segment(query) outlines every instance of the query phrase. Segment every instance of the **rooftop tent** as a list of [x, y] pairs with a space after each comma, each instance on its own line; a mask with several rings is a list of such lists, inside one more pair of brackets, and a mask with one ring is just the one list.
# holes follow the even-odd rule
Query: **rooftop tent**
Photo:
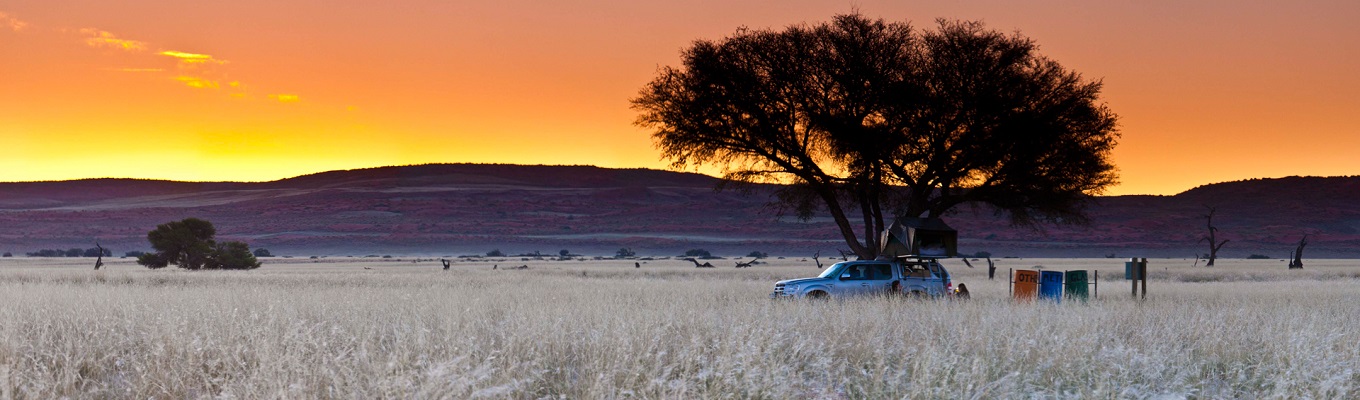
[[881, 240], [882, 246], [881, 256], [890, 257], [916, 256], [935, 257], [952, 257], [957, 255], [957, 232], [938, 218], [926, 218], [898, 217], [882, 234]]

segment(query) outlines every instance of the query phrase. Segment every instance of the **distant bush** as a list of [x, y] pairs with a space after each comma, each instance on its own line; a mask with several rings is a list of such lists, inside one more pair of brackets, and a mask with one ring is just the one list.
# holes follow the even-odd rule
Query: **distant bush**
[[637, 254], [629, 248], [620, 248], [616, 253], [616, 258], [624, 258], [633, 257]]
[[688, 257], [703, 258], [714, 258], [709, 251], [702, 249], [692, 249], [685, 252], [684, 256]]
[[26, 253], [27, 257], [66, 257], [66, 251], [54, 249], [43, 249], [38, 251]]
[[760, 258], [765, 258], [769, 257], [768, 253], [766, 253], [758, 251], [753, 251], [747, 255], [747, 257]]
[[264, 248], [259, 248], [254, 251], [254, 255], [257, 257], [273, 257], [272, 253], [268, 250]]
[[496, 249], [486, 253], [487, 258], [488, 257], [505, 257], [505, 253], [498, 249]]
[[83, 257], [97, 257], [101, 256], [110, 257], [112, 256], [112, 252], [110, 249], [91, 248], [83, 250]]
[[975, 253], [974, 252], [973, 257], [978, 258], [990, 258], [992, 255], [992, 253], [985, 251], [979, 251]]
[[566, 249], [563, 249], [559, 251], [559, 255], [562, 257], [566, 257], [570, 255], [570, 251]]
[[1252, 254], [1247, 257], [1247, 259], [1271, 259], [1271, 257], [1264, 255], [1256, 254]]
[[80, 257], [84, 254], [84, 250], [77, 248], [72, 248], [65, 251], [65, 257]]
[[4, 252], [6, 253], [3, 253], [2, 257], [12, 257], [12, 253], [8, 252]]

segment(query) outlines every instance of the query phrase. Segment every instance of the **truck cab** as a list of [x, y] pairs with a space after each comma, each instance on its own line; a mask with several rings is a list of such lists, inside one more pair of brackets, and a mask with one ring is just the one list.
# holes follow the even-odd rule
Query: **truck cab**
[[952, 281], [949, 272], [934, 258], [898, 258], [890, 260], [862, 260], [841, 262], [829, 266], [816, 277], [777, 281], [770, 298], [844, 298], [860, 296], [898, 294], [926, 297], [938, 297], [947, 295], [952, 292]]

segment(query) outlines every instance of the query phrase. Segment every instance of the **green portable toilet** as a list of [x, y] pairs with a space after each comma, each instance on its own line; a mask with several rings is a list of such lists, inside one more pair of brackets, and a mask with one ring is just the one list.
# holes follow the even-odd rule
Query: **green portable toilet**
[[1073, 271], [1067, 271], [1065, 275], [1066, 280], [1065, 291], [1066, 296], [1072, 299], [1085, 301], [1089, 298], [1088, 277], [1088, 271], [1084, 270], [1077, 270]]

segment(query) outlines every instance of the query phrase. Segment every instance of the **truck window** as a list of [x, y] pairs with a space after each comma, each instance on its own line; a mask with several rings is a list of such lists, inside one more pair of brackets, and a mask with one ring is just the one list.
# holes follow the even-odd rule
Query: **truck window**
[[[869, 279], [870, 272], [869, 269], [869, 265], [861, 264], [847, 266], [842, 275], [844, 280], [865, 280]], [[848, 275], [848, 278], [843, 276]]]
[[926, 269], [925, 265], [917, 264], [908, 264], [904, 266], [906, 269], [904, 276], [911, 278], [930, 278], [931, 276], [930, 271]]
[[875, 280], [889, 280], [893, 279], [892, 269], [890, 264], [869, 264], [870, 279]]

